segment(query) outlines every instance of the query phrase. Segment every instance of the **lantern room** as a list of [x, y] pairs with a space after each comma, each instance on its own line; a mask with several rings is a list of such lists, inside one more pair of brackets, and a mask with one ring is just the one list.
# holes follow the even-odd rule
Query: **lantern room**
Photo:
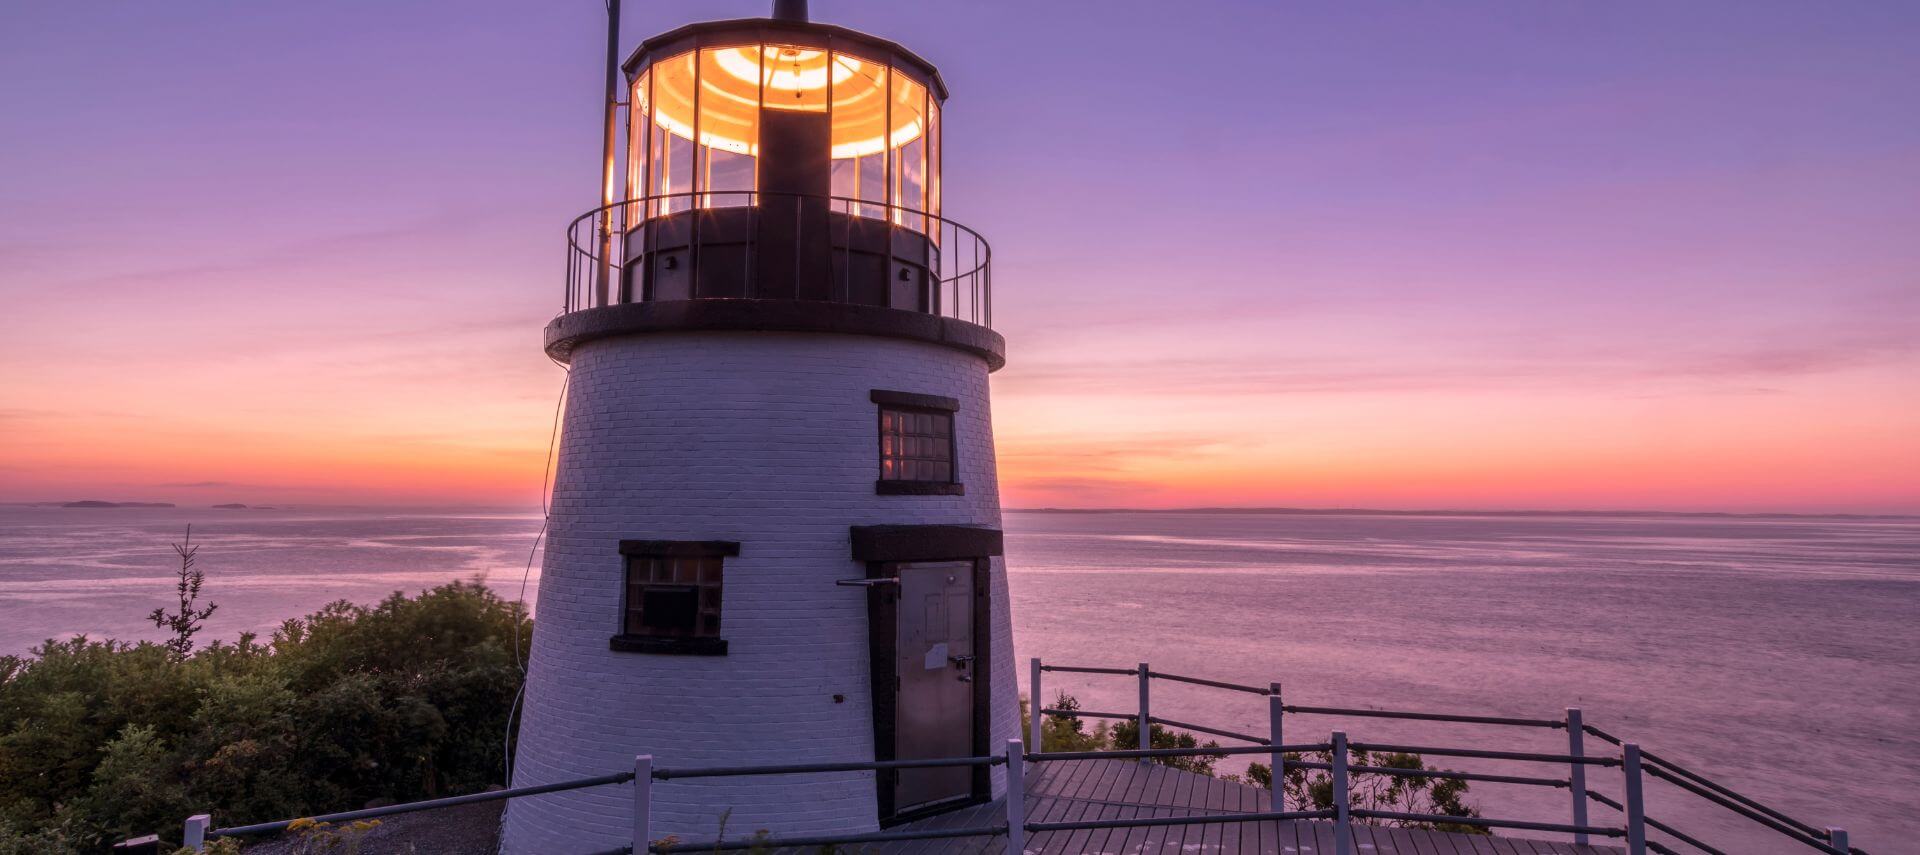
[[747, 299], [846, 303], [936, 314], [985, 325], [986, 245], [976, 234], [941, 217], [941, 111], [947, 90], [932, 65], [892, 41], [805, 19], [804, 3], [781, 3], [774, 18], [708, 22], [682, 27], [645, 41], [626, 63], [626, 113], [619, 150], [625, 166], [610, 176], [605, 208], [575, 228], [574, 245], [599, 269], [570, 281], [568, 311], [614, 304], [715, 299]]
[[925, 232], [924, 213], [938, 214], [938, 117], [941, 100], [926, 74], [885, 54], [877, 58], [840, 47], [757, 42], [739, 45], [695, 48], [645, 63], [633, 77], [631, 96], [627, 185], [659, 198], [645, 214], [649, 218], [693, 209], [755, 205], [757, 192], [829, 195], [859, 202], [841, 208], [859, 216], [892, 220], [896, 225]]

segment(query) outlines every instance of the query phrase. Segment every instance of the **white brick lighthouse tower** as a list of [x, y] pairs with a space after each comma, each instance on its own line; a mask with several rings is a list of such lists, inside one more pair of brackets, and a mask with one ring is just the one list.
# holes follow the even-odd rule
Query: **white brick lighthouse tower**
[[[976, 233], [940, 216], [943, 83], [934, 66], [894, 42], [807, 20], [804, 1], [776, 3], [775, 17], [691, 24], [647, 40], [625, 61], [624, 122], [609, 127], [609, 152], [624, 151], [625, 170], [610, 170], [606, 205], [574, 222], [565, 310], [545, 328], [545, 351], [572, 371], [512, 784], [526, 786], [618, 772], [646, 753], [664, 768], [979, 756], [1017, 736], [1018, 718], [987, 377], [1004, 362], [1004, 340], [990, 329], [988, 247]], [[890, 771], [666, 780], [653, 786], [652, 834], [711, 841], [726, 814], [728, 835], [859, 832], [996, 797], [1005, 786], [1001, 768], [946, 767]], [[587, 853], [630, 842], [632, 795], [626, 787], [601, 787], [513, 800], [505, 818], [507, 853]]]

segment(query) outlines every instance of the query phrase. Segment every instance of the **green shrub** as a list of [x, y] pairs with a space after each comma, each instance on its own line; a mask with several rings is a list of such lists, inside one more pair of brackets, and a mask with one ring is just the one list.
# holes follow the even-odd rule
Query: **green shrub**
[[[1348, 790], [1350, 808], [1358, 809], [1465, 817], [1480, 817], [1479, 810], [1464, 800], [1470, 786], [1466, 780], [1403, 776], [1375, 773], [1350, 773]], [[1313, 811], [1333, 808], [1333, 787], [1330, 773], [1289, 765], [1285, 771], [1283, 785], [1288, 804], [1309, 806]], [[1431, 769], [1420, 754], [1349, 750], [1349, 765], [1421, 771]], [[1489, 835], [1493, 832], [1484, 826], [1456, 823], [1362, 818], [1353, 821], [1364, 824], [1420, 827], [1455, 833]], [[1250, 764], [1246, 778], [1249, 783], [1272, 789], [1272, 767], [1257, 762]], [[1289, 764], [1307, 761], [1330, 764], [1332, 757], [1330, 750], [1305, 755], [1290, 752], [1284, 756]]]
[[[1044, 748], [1048, 753], [1136, 749], [1138, 745], [1138, 723], [1130, 718], [1111, 725], [1101, 721], [1088, 731], [1080, 718], [1065, 716], [1048, 716], [1043, 727]], [[1201, 743], [1191, 733], [1171, 730], [1159, 724], [1150, 724], [1149, 746], [1156, 749], [1179, 748], [1216, 748], [1219, 742], [1211, 740]], [[1211, 776], [1219, 759], [1226, 755], [1195, 755], [1150, 758], [1154, 763]], [[1064, 711], [1081, 710], [1076, 696], [1060, 693], [1051, 708]], [[1023, 737], [1029, 732], [1030, 713], [1027, 698], [1021, 698], [1021, 733]]]
[[[1379, 773], [1354, 773], [1349, 780], [1349, 799], [1352, 808], [1478, 818], [1479, 810], [1467, 802], [1468, 782], [1455, 779], [1397, 776]], [[1138, 745], [1138, 723], [1130, 718], [1111, 725], [1101, 722], [1089, 730], [1078, 717], [1049, 716], [1044, 724], [1045, 749], [1048, 753], [1135, 749]], [[1283, 784], [1288, 805], [1310, 805], [1313, 810], [1328, 810], [1334, 805], [1331, 777], [1325, 772], [1288, 766]], [[1350, 764], [1420, 771], [1430, 769], [1420, 754], [1350, 751]], [[1215, 748], [1217, 741], [1200, 742], [1193, 734], [1153, 724], [1149, 732], [1151, 748]], [[1151, 758], [1153, 762], [1214, 777], [1218, 761], [1227, 755], [1201, 755]], [[1359, 819], [1360, 823], [1414, 826], [1467, 834], [1492, 834], [1488, 828], [1458, 823]], [[1244, 775], [1224, 775], [1225, 779], [1272, 789], [1272, 771], [1270, 765], [1253, 761]], [[1286, 755], [1288, 762], [1330, 762], [1331, 752], [1320, 752], [1307, 756], [1292, 752]], [[1066, 711], [1081, 709], [1076, 697], [1060, 692], [1051, 708]], [[1029, 733], [1030, 711], [1027, 698], [1020, 699], [1022, 737]]]
[[[531, 625], [518, 605], [503, 601], [479, 583], [455, 582], [409, 597], [397, 593], [371, 608], [336, 602], [304, 618], [288, 621], [263, 645], [252, 635], [203, 647], [182, 658], [163, 645], [89, 640], [49, 641], [26, 656], [0, 656], [0, 855], [99, 851], [117, 840], [148, 833], [177, 837], [179, 824], [189, 813], [212, 812], [220, 825], [274, 820], [352, 808], [376, 799], [407, 801], [480, 790], [502, 782], [502, 739]], [[517, 624], [521, 650], [512, 649]]]

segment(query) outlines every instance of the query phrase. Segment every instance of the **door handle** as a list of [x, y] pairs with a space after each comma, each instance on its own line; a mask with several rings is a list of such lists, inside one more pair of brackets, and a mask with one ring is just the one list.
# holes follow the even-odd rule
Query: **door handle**
[[898, 585], [900, 581], [898, 577], [884, 577], [882, 578], [861, 578], [836, 580], [834, 585], [846, 587], [865, 587], [870, 588], [887, 585]]

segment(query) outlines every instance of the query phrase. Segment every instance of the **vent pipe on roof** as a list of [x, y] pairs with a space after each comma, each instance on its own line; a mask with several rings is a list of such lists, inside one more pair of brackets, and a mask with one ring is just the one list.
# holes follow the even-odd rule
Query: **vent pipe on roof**
[[804, 23], [809, 20], [807, 0], [773, 0], [773, 9], [772, 16], [775, 20]]

